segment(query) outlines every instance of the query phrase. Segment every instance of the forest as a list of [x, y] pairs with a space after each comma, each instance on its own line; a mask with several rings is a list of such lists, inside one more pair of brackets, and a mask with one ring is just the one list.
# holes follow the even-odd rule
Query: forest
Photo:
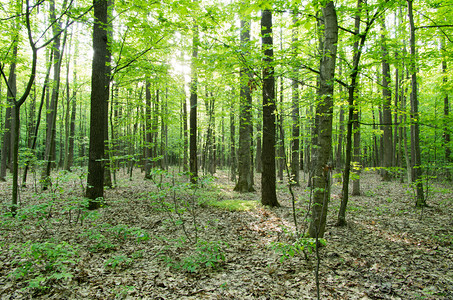
[[295, 1], [267, 0], [92, 0], [0, 0], [0, 172], [0, 299], [453, 299], [453, 161], [451, 136], [453, 125], [449, 101], [452, 92], [453, 36], [453, 0], [317, 0]]

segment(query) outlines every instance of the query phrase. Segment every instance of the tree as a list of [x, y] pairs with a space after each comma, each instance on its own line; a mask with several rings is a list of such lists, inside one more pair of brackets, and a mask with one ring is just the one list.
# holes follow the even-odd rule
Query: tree
[[416, 188], [416, 207], [421, 207], [426, 206], [424, 195], [422, 177], [421, 160], [419, 119], [417, 88], [416, 50], [415, 31], [416, 30], [414, 22], [412, 5], [414, 0], [407, 0], [410, 31], [410, 37], [409, 41], [410, 47], [410, 64], [409, 68], [411, 75], [411, 91], [410, 95], [411, 111], [411, 180]]
[[197, 145], [197, 102], [198, 96], [197, 91], [198, 81], [196, 65], [196, 61], [198, 56], [198, 25], [193, 25], [192, 54], [191, 72], [190, 93], [190, 100], [189, 123], [189, 163], [190, 179], [191, 183], [196, 183], [198, 176], [198, 168]]
[[242, 64], [240, 68], [240, 91], [239, 104], [240, 108], [239, 119], [239, 139], [237, 164], [238, 176], [238, 180], [234, 190], [240, 192], [250, 192], [254, 191], [252, 180], [251, 139], [252, 123], [252, 99], [250, 87], [253, 80], [246, 61], [248, 54], [247, 48], [250, 41], [250, 21], [245, 18], [241, 20], [240, 39], [241, 46], [243, 49]]
[[105, 123], [107, 119], [106, 103], [109, 97], [110, 69], [109, 63], [111, 54], [110, 55], [108, 36], [108, 0], [94, 0], [94, 15], [95, 21], [93, 27], [93, 47], [94, 51], [92, 67], [91, 88], [90, 130], [88, 172], [86, 196], [89, 200], [89, 209], [96, 209], [100, 207], [100, 201], [104, 196], [104, 155]]
[[329, 182], [332, 165], [329, 161], [332, 154], [332, 137], [333, 103], [334, 79], [336, 60], [338, 33], [338, 27], [336, 10], [332, 1], [328, 1], [322, 9], [323, 26], [323, 44], [322, 55], [320, 63], [318, 99], [316, 106], [317, 121], [315, 125], [318, 133], [313, 165], [313, 175], [312, 180], [313, 198], [312, 213], [309, 231], [310, 237], [323, 237], [325, 230], [328, 205], [330, 198], [330, 184]]
[[277, 199], [276, 192], [276, 180], [275, 149], [276, 130], [275, 119], [276, 105], [275, 92], [275, 82], [273, 60], [273, 40], [272, 33], [273, 29], [272, 24], [272, 12], [268, 9], [262, 10], [261, 23], [262, 47], [264, 55], [263, 63], [264, 63], [262, 78], [263, 82], [263, 133], [262, 138], [263, 142], [262, 151], [262, 165], [263, 169], [262, 173], [261, 190], [261, 203], [270, 207], [280, 206]]
[[382, 173], [382, 177], [384, 181], [389, 181], [391, 178], [391, 172], [388, 168], [393, 167], [393, 150], [392, 127], [392, 114], [391, 97], [391, 93], [389, 85], [390, 81], [390, 72], [389, 55], [386, 43], [385, 30], [385, 20], [382, 20], [381, 27], [381, 39], [382, 41], [381, 45], [382, 57], [382, 85], [383, 107], [382, 113], [383, 117], [383, 164], [384, 168]]
[[[47, 189], [50, 182], [50, 172], [53, 161], [53, 157], [55, 157], [55, 139], [56, 131], [57, 111], [60, 88], [60, 75], [64, 49], [67, 35], [67, 30], [65, 32], [62, 45], [59, 33], [61, 30], [61, 23], [56, 18], [56, 14], [55, 1], [53, 0], [50, 3], [50, 19], [52, 23], [52, 32], [55, 37], [52, 48], [53, 54], [53, 70], [54, 74], [53, 81], [53, 86], [50, 105], [47, 108], [47, 119], [46, 144], [45, 155], [46, 163], [42, 173], [43, 190]], [[63, 1], [63, 7], [66, 7], [66, 1]]]
[[[299, 179], [300, 161], [299, 156], [300, 146], [300, 137], [299, 94], [298, 74], [299, 70], [297, 66], [294, 64], [291, 84], [292, 92], [292, 126], [291, 149], [291, 184], [299, 187]], [[293, 21], [292, 38], [292, 48], [294, 59], [297, 57], [298, 32], [296, 22], [297, 12], [293, 12], [293, 16], [292, 21]]]

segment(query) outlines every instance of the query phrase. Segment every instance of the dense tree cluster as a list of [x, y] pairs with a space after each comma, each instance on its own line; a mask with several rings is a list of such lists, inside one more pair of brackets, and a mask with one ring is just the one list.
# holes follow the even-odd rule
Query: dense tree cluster
[[[360, 194], [360, 171], [366, 168], [378, 168], [383, 180], [397, 179], [414, 183], [417, 207], [425, 206], [423, 180], [434, 174], [450, 177], [452, 164], [450, 132], [452, 125], [449, 106], [453, 28], [452, 1], [311, 1], [307, 2], [263, 1], [107, 1], [23, 1], [9, 0], [0, 5], [1, 27], [5, 33], [0, 40], [0, 89], [1, 159], [0, 178], [6, 181], [7, 169], [13, 173], [12, 212], [17, 208], [17, 191], [20, 183], [26, 186], [28, 169], [40, 169], [43, 190], [52, 185], [50, 174], [52, 168], [88, 167], [86, 196], [92, 200], [90, 208], [98, 208], [102, 200], [104, 186], [114, 186], [118, 169], [142, 168], [145, 178], [152, 178], [154, 169], [175, 165], [187, 172], [194, 185], [201, 173], [215, 173], [217, 168], [229, 168], [238, 192], [252, 192], [258, 187], [254, 181], [255, 173], [262, 173], [261, 188], [263, 205], [279, 206], [276, 191], [277, 176], [291, 185], [300, 185], [300, 171], [308, 174], [313, 193], [311, 236], [323, 237], [333, 173], [337, 171], [343, 182], [342, 203], [337, 224], [345, 224], [350, 180], [354, 181], [352, 193]], [[19, 173], [22, 169], [23, 179], [19, 183]]]

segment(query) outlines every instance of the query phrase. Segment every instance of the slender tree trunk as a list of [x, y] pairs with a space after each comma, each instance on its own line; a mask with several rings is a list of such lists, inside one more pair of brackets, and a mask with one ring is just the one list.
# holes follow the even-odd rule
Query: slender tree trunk
[[[36, 148], [36, 145], [38, 137], [39, 128], [41, 121], [41, 117], [44, 104], [46, 95], [47, 94], [49, 82], [53, 56], [51, 51], [49, 55], [49, 59], [47, 63], [48, 67], [47, 69], [41, 96], [41, 100], [40, 105], [38, 110], [38, 114], [36, 120], [37, 120], [35, 125], [33, 129], [34, 132], [32, 136], [32, 141], [31, 150], [33, 153]], [[27, 161], [25, 165], [24, 171], [23, 174], [22, 185], [25, 186], [26, 184], [28, 171], [29, 169], [29, 161]]]
[[[337, 222], [337, 226], [346, 226], [346, 209], [349, 198], [349, 186], [351, 166], [352, 138], [353, 125], [356, 121], [354, 111], [356, 110], [355, 95], [357, 84], [358, 68], [361, 55], [361, 46], [363, 46], [366, 36], [366, 34], [361, 36], [361, 40], [356, 40], [353, 46], [353, 68], [350, 76], [351, 80], [351, 83], [348, 88], [348, 103], [349, 107], [347, 128], [345, 167], [343, 176], [342, 197]], [[360, 22], [361, 0], [357, 0], [357, 12], [355, 18], [355, 29], [354, 33], [357, 37], [360, 32]]]
[[184, 97], [182, 100], [182, 109], [183, 111], [182, 115], [183, 127], [183, 171], [186, 172], [188, 171], [189, 161], [188, 152], [189, 154], [189, 144], [188, 133], [187, 114], [188, 116], [187, 107], [187, 99], [185, 94], [184, 92]]
[[263, 135], [262, 160], [263, 168], [261, 186], [261, 203], [269, 207], [280, 206], [277, 199], [276, 190], [276, 176], [275, 153], [275, 137], [276, 133], [275, 116], [276, 109], [275, 88], [275, 82], [273, 60], [273, 40], [272, 11], [265, 8], [262, 12], [261, 23], [262, 49], [264, 53], [263, 82]]
[[386, 45], [385, 28], [385, 20], [382, 20], [381, 27], [381, 41], [382, 61], [382, 84], [383, 106], [382, 117], [383, 115], [383, 134], [382, 138], [383, 146], [383, 165], [384, 169], [381, 173], [383, 181], [389, 181], [392, 177], [392, 173], [390, 169], [393, 165], [393, 150], [392, 127], [392, 116], [391, 97], [391, 93], [389, 85], [390, 81], [390, 74], [389, 55], [388, 50]]
[[[47, 112], [48, 116], [48, 120], [46, 136], [46, 144], [45, 157], [46, 163], [42, 173], [42, 189], [46, 190], [51, 182], [50, 177], [51, 168], [54, 163], [56, 145], [55, 141], [56, 131], [57, 112], [60, 89], [60, 77], [63, 54], [65, 46], [67, 34], [67, 31], [64, 32], [63, 43], [61, 46], [61, 40], [59, 34], [61, 27], [60, 22], [56, 20], [55, 1], [53, 0], [50, 3], [50, 20], [54, 22], [52, 27], [54, 35], [57, 35], [54, 40], [53, 49], [54, 53], [53, 55], [54, 61], [53, 72], [54, 70], [53, 79], [54, 85], [52, 91], [49, 110]], [[66, 1], [63, 2], [63, 7], [66, 7]]]
[[277, 162], [278, 166], [278, 177], [281, 182], [283, 182], [284, 177], [285, 159], [284, 138], [283, 119], [283, 112], [282, 114], [284, 96], [283, 95], [283, 78], [284, 77], [280, 76], [280, 109], [278, 115], [278, 128], [277, 132], [278, 140], [277, 146], [278, 144], [277, 152], [278, 158]]
[[189, 120], [190, 124], [189, 151], [189, 161], [190, 179], [191, 183], [196, 183], [198, 178], [198, 168], [197, 145], [197, 98], [198, 100], [197, 89], [198, 81], [197, 77], [196, 62], [198, 55], [198, 29], [197, 25], [194, 25], [193, 30], [192, 57], [192, 63], [191, 68], [192, 72], [190, 86], [190, 113]]
[[230, 177], [231, 181], [235, 182], [236, 180], [237, 159], [236, 156], [236, 135], [235, 114], [235, 104], [233, 100], [231, 100], [230, 113], [230, 161], [231, 173]]
[[[300, 127], [299, 104], [299, 95], [298, 74], [299, 70], [295, 64], [291, 72], [293, 72], [291, 85], [292, 91], [292, 127], [291, 150], [291, 174], [290, 183], [296, 186], [300, 185], [299, 181], [300, 173], [299, 175], [300, 165], [300, 153], [299, 155], [300, 147]], [[292, 20], [293, 24], [292, 37], [292, 54], [294, 59], [298, 58], [297, 57], [298, 51], [297, 47], [298, 41], [298, 30], [296, 25], [297, 21], [297, 12], [293, 12], [293, 16]]]
[[11, 162], [12, 148], [11, 149], [12, 143], [12, 114], [14, 102], [16, 95], [16, 65], [17, 53], [18, 49], [16, 44], [13, 49], [12, 62], [10, 66], [10, 72], [8, 77], [7, 92], [7, 105], [5, 115], [4, 135], [3, 136], [1, 155], [0, 177], [0, 181], [6, 181], [6, 170], [8, 166]]
[[[244, 62], [240, 69], [240, 91], [239, 104], [240, 108], [239, 131], [238, 167], [238, 180], [234, 190], [240, 192], [250, 192], [254, 191], [252, 173], [252, 157], [251, 159], [252, 143], [251, 135], [252, 127], [252, 99], [250, 87], [253, 82], [252, 76]], [[243, 49], [244, 55], [248, 56], [248, 45], [250, 41], [250, 21], [243, 19], [241, 23], [240, 42]]]
[[441, 40], [442, 62], [443, 83], [444, 85], [444, 108], [443, 106], [444, 114], [444, 132], [443, 136], [444, 140], [445, 156], [445, 161], [447, 164], [452, 162], [450, 141], [451, 141], [450, 129], [448, 124], [449, 114], [449, 103], [448, 90], [445, 89], [448, 83], [447, 61], [445, 55], [446, 57], [445, 50], [445, 42], [443, 37]]
[[411, 91], [410, 95], [411, 109], [411, 159], [412, 183], [415, 184], [416, 190], [416, 207], [421, 207], [426, 206], [424, 195], [422, 178], [421, 155], [419, 133], [419, 114], [418, 110], [417, 81], [416, 58], [416, 50], [415, 31], [416, 29], [414, 24], [412, 4], [414, 0], [407, 0], [408, 6], [408, 12], [410, 28], [410, 61], [411, 83]]
[[359, 114], [358, 110], [354, 110], [353, 121], [354, 119], [353, 128], [354, 141], [353, 144], [353, 170], [352, 170], [355, 175], [353, 180], [353, 184], [352, 195], [357, 196], [361, 195], [360, 186], [360, 176], [362, 165], [361, 160], [361, 146], [360, 148], [361, 140], [359, 120]]
[[147, 77], [145, 84], [145, 108], [144, 133], [145, 137], [144, 150], [144, 167], [145, 179], [152, 179], [151, 173], [152, 165], [151, 161], [152, 157], [152, 117], [151, 104], [152, 106], [151, 99], [151, 85]]
[[318, 134], [315, 153], [314, 157], [312, 182], [313, 198], [312, 212], [309, 233], [310, 237], [317, 238], [323, 238], [325, 231], [328, 207], [330, 199], [330, 173], [332, 169], [331, 159], [332, 151], [332, 138], [333, 104], [334, 79], [336, 60], [338, 32], [337, 16], [333, 1], [328, 1], [322, 11], [324, 22], [322, 55], [320, 65], [318, 100], [316, 106], [317, 123], [315, 124]]

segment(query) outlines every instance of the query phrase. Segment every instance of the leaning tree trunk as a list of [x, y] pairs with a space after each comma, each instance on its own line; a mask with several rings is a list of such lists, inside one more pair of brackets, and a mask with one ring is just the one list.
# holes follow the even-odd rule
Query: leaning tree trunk
[[330, 0], [322, 10], [324, 21], [324, 31], [323, 50], [320, 65], [319, 84], [318, 99], [316, 107], [316, 113], [319, 121], [315, 124], [318, 134], [316, 151], [314, 156], [312, 181], [313, 197], [312, 213], [309, 231], [310, 237], [317, 237], [322, 238], [324, 235], [326, 223], [328, 205], [330, 198], [330, 174], [332, 166], [329, 162], [331, 158], [332, 150], [332, 137], [333, 103], [334, 79], [338, 36], [338, 27], [336, 11], [333, 2]]

